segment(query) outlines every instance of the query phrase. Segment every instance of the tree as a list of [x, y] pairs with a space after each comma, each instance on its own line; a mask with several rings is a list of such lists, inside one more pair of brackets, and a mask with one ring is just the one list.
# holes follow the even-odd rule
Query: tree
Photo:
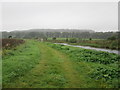
[[89, 40], [92, 40], [92, 38], [89, 38]]
[[56, 37], [51, 38], [54, 40], [56, 40]]
[[71, 43], [76, 43], [77, 41], [77, 39], [76, 38], [72, 38], [68, 41]]
[[114, 40], [118, 39], [114, 36], [110, 37], [109, 36], [108, 40]]
[[68, 42], [68, 38], [66, 38], [66, 42]]
[[8, 37], [9, 39], [13, 37], [11, 36]]

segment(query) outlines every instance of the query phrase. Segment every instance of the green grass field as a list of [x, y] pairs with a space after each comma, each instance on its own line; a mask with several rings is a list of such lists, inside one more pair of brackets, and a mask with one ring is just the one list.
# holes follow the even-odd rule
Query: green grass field
[[33, 40], [25, 40], [25, 43], [18, 46], [14, 48], [9, 50], [5, 50], [4, 53], [2, 61], [3, 63], [3, 88], [117, 88], [118, 86], [118, 80], [119, 76], [118, 71], [118, 60], [120, 60], [120, 56], [115, 54], [111, 54], [104, 52], [97, 51], [91, 50], [87, 50], [79, 48], [67, 46], [59, 45], [54, 44], [45, 42], [40, 42]]

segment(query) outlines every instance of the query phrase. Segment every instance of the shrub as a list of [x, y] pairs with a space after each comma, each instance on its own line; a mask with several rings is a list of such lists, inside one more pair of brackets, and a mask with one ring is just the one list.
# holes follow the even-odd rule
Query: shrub
[[110, 37], [109, 36], [108, 40], [116, 40], [116, 37], [114, 36]]
[[51, 38], [54, 40], [56, 40], [56, 37]]
[[89, 40], [92, 40], [92, 38], [89, 38]]
[[76, 43], [77, 41], [77, 39], [76, 38], [72, 38], [68, 41], [71, 43]]
[[66, 38], [66, 42], [68, 42], [68, 38]]

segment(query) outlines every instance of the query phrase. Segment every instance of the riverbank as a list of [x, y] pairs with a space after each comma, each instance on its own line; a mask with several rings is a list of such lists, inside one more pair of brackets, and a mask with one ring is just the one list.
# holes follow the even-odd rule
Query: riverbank
[[92, 40], [86, 39], [72, 38], [56, 38], [56, 40], [49, 39], [47, 40], [48, 42], [59, 43], [67, 43], [73, 45], [87, 46], [98, 48], [101, 48], [115, 50], [119, 50], [120, 49], [119, 40], [112, 40], [98, 39], [90, 39]]
[[94, 50], [107, 52], [111, 53], [120, 54], [120, 51], [116, 50], [107, 49], [101, 48], [96, 48], [88, 46], [85, 46], [75, 45], [64, 43], [54, 43], [57, 44], [66, 45], [67, 46], [78, 47], [86, 49]]

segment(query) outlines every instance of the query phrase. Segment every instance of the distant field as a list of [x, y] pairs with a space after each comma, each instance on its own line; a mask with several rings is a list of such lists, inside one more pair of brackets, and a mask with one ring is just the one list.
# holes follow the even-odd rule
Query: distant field
[[[56, 40], [66, 40], [66, 38], [56, 38]], [[53, 40], [53, 38], [48, 38], [48, 40]]]
[[[56, 38], [56, 40], [66, 40], [66, 38]], [[103, 39], [91, 39], [94, 40], [105, 40]], [[53, 38], [48, 38], [48, 40], [53, 40]], [[82, 38], [84, 39], [81, 40], [90, 40], [88, 39]], [[70, 39], [69, 37], [68, 39]]]
[[90, 50], [61, 45], [57, 45], [52, 43], [44, 42], [40, 42], [36, 40], [25, 40], [25, 42], [15, 47], [8, 50], [2, 51], [5, 53], [2, 60], [3, 66], [3, 88], [117, 88], [119, 84], [118, 80], [119, 76], [118, 64], [120, 59], [120, 56], [116, 54], [112, 54], [105, 52]]

